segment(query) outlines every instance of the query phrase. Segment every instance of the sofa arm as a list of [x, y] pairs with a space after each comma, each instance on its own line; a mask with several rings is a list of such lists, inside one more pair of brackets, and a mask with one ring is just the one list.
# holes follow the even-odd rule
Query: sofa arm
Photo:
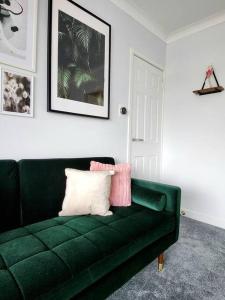
[[[180, 213], [181, 192], [181, 189], [178, 187], [149, 181], [137, 179], [132, 179], [131, 184], [131, 190], [132, 192], [140, 188], [148, 189], [154, 192], [157, 192], [165, 195], [166, 197], [166, 201], [164, 209], [164, 211], [166, 211], [174, 214], [176, 218], [176, 241], [178, 238], [179, 233]], [[150, 197], [149, 200], [151, 201]]]

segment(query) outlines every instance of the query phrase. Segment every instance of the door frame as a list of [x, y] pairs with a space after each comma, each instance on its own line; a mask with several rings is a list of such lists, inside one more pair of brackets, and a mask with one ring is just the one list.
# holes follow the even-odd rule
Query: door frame
[[165, 71], [164, 67], [156, 63], [152, 60], [146, 57], [134, 49], [130, 47], [130, 52], [129, 73], [129, 86], [128, 107], [128, 118], [127, 139], [127, 162], [131, 164], [131, 144], [132, 134], [131, 130], [132, 114], [131, 107], [132, 109], [132, 98], [133, 94], [132, 79], [134, 67], [134, 58], [135, 56], [139, 58], [149, 64], [158, 69], [162, 72], [162, 90], [163, 88], [162, 95], [162, 117], [161, 122], [162, 120], [161, 129], [161, 134], [160, 161], [160, 168], [159, 173], [161, 179], [163, 169], [162, 162], [163, 145], [164, 119], [164, 110], [165, 88]]

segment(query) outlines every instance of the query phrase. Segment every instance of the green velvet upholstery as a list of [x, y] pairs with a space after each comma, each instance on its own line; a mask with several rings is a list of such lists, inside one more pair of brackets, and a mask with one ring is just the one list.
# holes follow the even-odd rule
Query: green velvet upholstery
[[37, 297], [44, 299], [70, 299], [134, 256], [141, 250], [174, 231], [175, 227], [175, 215], [165, 212], [157, 212], [133, 203], [131, 207], [125, 208], [113, 208], [114, 215], [108, 217], [92, 216], [57, 217], [0, 234], [0, 255], [1, 259], [0, 270], [0, 277], [6, 283], [1, 286], [0, 299], [33, 299]]
[[18, 172], [18, 167], [16, 162], [12, 160], [0, 160], [0, 217], [0, 232], [14, 228], [19, 226], [20, 222], [20, 213], [19, 196], [18, 198], [19, 193]]
[[140, 189], [138, 185], [133, 184], [132, 189], [132, 200], [133, 202], [144, 206], [157, 211], [161, 211], [165, 208], [166, 202], [166, 195], [143, 187]]
[[28, 224], [56, 216], [61, 209], [62, 203], [64, 197], [66, 180], [65, 173], [65, 168], [73, 168], [83, 170], [88, 170], [90, 166], [90, 161], [95, 160], [104, 163], [114, 164], [113, 158], [102, 157], [98, 157], [94, 158], [61, 159], [37, 159], [21, 160], [19, 163], [20, 189], [20, 193], [22, 209], [22, 221], [24, 225]]
[[[56, 300], [71, 299], [87, 299], [100, 300], [105, 298], [177, 240], [179, 232], [180, 201], [181, 193], [179, 188], [157, 183], [134, 179], [132, 181], [132, 205], [128, 207], [112, 207], [114, 214], [108, 217], [92, 216], [57, 217], [65, 192], [65, 176], [64, 171], [66, 167], [88, 170], [92, 159], [104, 163], [114, 164], [114, 159], [106, 157], [93, 158], [24, 160], [17, 163], [13, 161], [0, 161], [0, 198], [1, 202], [0, 235], [0, 300], [17, 299], [52, 299]], [[17, 227], [21, 223], [24, 227]], [[6, 229], [19, 228], [8, 231]]]
[[144, 180], [136, 179], [132, 179], [132, 190], [135, 188], [139, 187], [140, 189], [143, 188], [148, 189], [152, 191], [158, 192], [166, 195], [166, 200], [165, 211], [170, 212], [174, 214], [176, 218], [176, 237], [175, 241], [177, 241], [179, 234], [180, 214], [181, 194], [181, 190], [179, 187], [158, 183]]
[[[166, 249], [174, 243], [174, 234], [172, 233], [167, 235], [146, 247], [120, 265], [111, 272], [99, 280], [93, 285], [85, 289], [85, 290], [71, 299], [82, 300], [102, 300], [104, 299], [127, 282], [127, 281], [151, 262], [157, 257], [159, 253], [163, 253]], [[154, 280], [154, 278], [149, 278], [149, 280]], [[55, 299], [61, 299], [56, 297]], [[154, 266], [157, 268], [157, 265]]]

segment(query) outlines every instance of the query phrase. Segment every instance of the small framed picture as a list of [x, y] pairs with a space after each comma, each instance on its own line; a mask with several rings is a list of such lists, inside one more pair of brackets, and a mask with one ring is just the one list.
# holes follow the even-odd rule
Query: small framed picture
[[38, 0], [2, 0], [0, 3], [0, 61], [5, 64], [14, 66], [23, 69], [35, 72], [36, 66], [36, 44], [37, 24], [37, 20]]
[[98, 118], [109, 119], [110, 99], [110, 50], [111, 26], [103, 20], [72, 1], [73, 0], [49, 0], [49, 52], [48, 93], [49, 97], [48, 106], [48, 111], [55, 112], [73, 114]]
[[2, 67], [1, 74], [1, 114], [13, 115], [18, 116], [33, 117], [33, 76], [27, 75], [14, 70], [7, 70]]

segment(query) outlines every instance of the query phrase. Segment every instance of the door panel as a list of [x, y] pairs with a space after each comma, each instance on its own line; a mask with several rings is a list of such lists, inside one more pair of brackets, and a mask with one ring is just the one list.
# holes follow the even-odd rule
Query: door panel
[[134, 55], [132, 81], [131, 115], [131, 130], [130, 155], [132, 166], [132, 176], [138, 178], [150, 180], [159, 180], [160, 174], [161, 148], [161, 129], [162, 107], [162, 77], [163, 79], [162, 71], [136, 56]]

